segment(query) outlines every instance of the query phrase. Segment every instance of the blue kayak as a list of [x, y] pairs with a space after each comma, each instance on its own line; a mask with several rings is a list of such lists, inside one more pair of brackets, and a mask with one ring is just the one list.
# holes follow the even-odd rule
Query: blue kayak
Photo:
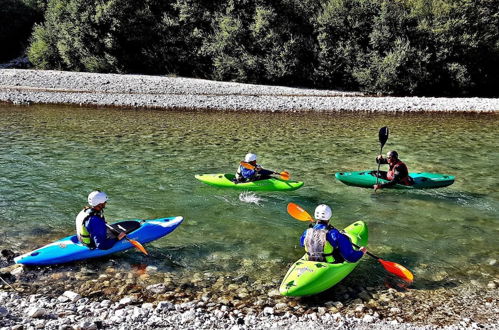
[[[14, 259], [16, 263], [27, 265], [48, 265], [65, 263], [80, 260], [99, 257], [126, 250], [134, 247], [128, 240], [123, 239], [115, 244], [112, 248], [107, 250], [91, 249], [79, 243], [76, 235], [72, 235], [54, 242], [28, 253], [19, 256]], [[177, 228], [183, 222], [183, 217], [178, 216], [176, 217], [162, 218], [151, 220], [135, 220], [118, 222], [112, 225], [117, 230], [126, 232], [128, 237], [143, 244], [156, 240], [167, 235]]]

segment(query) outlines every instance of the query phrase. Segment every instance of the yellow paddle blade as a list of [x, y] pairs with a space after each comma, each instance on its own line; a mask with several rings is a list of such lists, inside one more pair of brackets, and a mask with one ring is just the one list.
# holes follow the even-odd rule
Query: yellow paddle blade
[[289, 203], [287, 206], [287, 210], [290, 215], [294, 218], [301, 221], [314, 221], [314, 220], [303, 208], [298, 205], [294, 203]]
[[282, 180], [286, 180], [286, 181], [290, 179], [290, 175], [289, 172], [285, 171], [281, 172], [280, 175]]
[[146, 255], [148, 255], [148, 253], [144, 247], [143, 248], [142, 244], [137, 241], [130, 239], [127, 238], [129, 242], [133, 245], [139, 250]]

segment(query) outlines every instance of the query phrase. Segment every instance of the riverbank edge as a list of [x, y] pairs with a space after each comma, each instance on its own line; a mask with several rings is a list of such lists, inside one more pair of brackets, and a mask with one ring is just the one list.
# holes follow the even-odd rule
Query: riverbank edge
[[212, 81], [190, 78], [140, 75], [129, 75], [55, 71], [47, 71], [16, 69], [0, 69], [0, 102], [20, 105], [39, 104], [57, 104], [85, 106], [139, 108], [173, 110], [216, 111], [306, 112], [351, 112], [355, 111], [374, 112], [450, 112], [495, 113], [499, 112], [499, 98], [395, 97], [376, 97], [357, 92], [309, 89]]
[[275, 327], [285, 329], [475, 329], [482, 328], [492, 329], [499, 327], [499, 279], [489, 280], [487, 284], [474, 280], [467, 284], [448, 278], [437, 277], [433, 280], [423, 280], [419, 288], [412, 288], [394, 278], [386, 278], [385, 283], [369, 284], [368, 275], [351, 282], [347, 280], [324, 293], [315, 296], [295, 298], [281, 296], [278, 291], [279, 280], [268, 281], [243, 277], [234, 277], [222, 272], [191, 273], [187, 276], [173, 272], [159, 272], [155, 266], [140, 267], [129, 264], [119, 259], [105, 259], [47, 267], [29, 267], [13, 264], [12, 257], [18, 254], [2, 249], [2, 255], [7, 255], [7, 259], [0, 258], [0, 317], [0, 329], [87, 329], [108, 328], [133, 329], [168, 328], [211, 329], [216, 328], [247, 329], [266, 329]]

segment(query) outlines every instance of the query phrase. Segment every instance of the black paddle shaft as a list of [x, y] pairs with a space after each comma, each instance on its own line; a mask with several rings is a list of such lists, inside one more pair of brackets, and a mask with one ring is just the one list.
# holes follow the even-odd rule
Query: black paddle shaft
[[[380, 258], [373, 254], [368, 251], [366, 251], [366, 254], [376, 259], [380, 259]], [[356, 244], [352, 242], [350, 243], [357, 248], [358, 248], [361, 249], [359, 248], [361, 247]]]
[[[379, 131], [380, 152], [380, 155], [382, 155], [382, 151], [385, 144], [387, 140], [389, 135], [389, 131], [388, 127], [382, 127]], [[378, 161], [378, 165], [376, 179], [376, 185], [378, 185], [379, 177], [380, 161]]]

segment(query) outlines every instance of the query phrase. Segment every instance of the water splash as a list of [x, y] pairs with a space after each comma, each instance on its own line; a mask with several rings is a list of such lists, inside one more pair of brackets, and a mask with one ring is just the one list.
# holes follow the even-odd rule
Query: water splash
[[262, 202], [263, 202], [266, 200], [252, 192], [242, 192], [239, 196], [239, 200], [242, 202], [247, 203], [251, 203], [255, 204], [259, 206], [262, 206]]

